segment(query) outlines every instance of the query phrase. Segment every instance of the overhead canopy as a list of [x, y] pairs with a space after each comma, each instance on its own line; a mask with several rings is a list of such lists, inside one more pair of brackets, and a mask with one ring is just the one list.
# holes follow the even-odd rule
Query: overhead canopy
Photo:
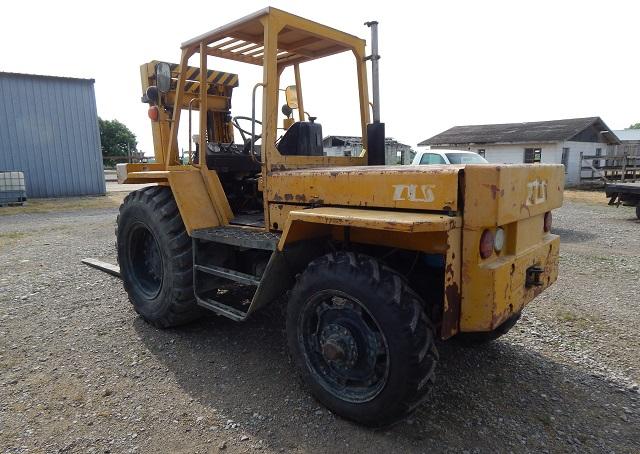
[[274, 8], [269, 7], [192, 39], [182, 44], [183, 49], [199, 45], [203, 42], [207, 47], [207, 54], [214, 56], [237, 61], [259, 65], [263, 65], [264, 47], [264, 27], [263, 22], [267, 16], [277, 17], [278, 23], [285, 25], [278, 34], [277, 55], [277, 66], [287, 66], [339, 53], [353, 49], [354, 43], [358, 42], [364, 46], [364, 41], [354, 36], [314, 22], [299, 17]]

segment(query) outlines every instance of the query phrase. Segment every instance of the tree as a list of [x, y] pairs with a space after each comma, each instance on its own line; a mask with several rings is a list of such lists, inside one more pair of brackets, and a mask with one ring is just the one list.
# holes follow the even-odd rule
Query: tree
[[640, 129], [640, 123], [636, 123], [631, 125], [626, 129]]
[[135, 151], [137, 146], [137, 140], [135, 134], [122, 123], [117, 120], [104, 120], [98, 117], [99, 124], [101, 147], [103, 156], [127, 156], [130, 151]]

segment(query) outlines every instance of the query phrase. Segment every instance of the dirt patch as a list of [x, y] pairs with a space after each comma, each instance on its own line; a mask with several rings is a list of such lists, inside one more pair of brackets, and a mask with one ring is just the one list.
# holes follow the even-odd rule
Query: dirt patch
[[0, 216], [4, 216], [20, 214], [47, 213], [59, 211], [74, 211], [92, 209], [101, 209], [118, 207], [127, 194], [126, 192], [115, 192], [113, 193], [108, 193], [104, 196], [79, 197], [71, 198], [30, 199], [22, 206], [14, 206], [0, 207]]

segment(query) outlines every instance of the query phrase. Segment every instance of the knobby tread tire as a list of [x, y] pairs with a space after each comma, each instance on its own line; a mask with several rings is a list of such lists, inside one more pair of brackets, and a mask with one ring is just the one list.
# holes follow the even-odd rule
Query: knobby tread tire
[[[116, 245], [124, 288], [136, 312], [149, 323], [160, 328], [172, 327], [188, 323], [201, 316], [203, 311], [196, 305], [193, 289], [193, 272], [192, 241], [187, 233], [176, 203], [170, 188], [162, 186], [151, 186], [132, 192], [126, 196], [120, 207], [116, 223]], [[131, 263], [127, 258], [127, 251], [132, 247], [127, 236], [127, 230], [132, 224], [142, 222], [156, 239], [162, 258], [163, 277], [160, 292], [155, 298], [148, 298], [136, 285], [136, 281], [132, 277]]]
[[[297, 277], [297, 281], [290, 295], [287, 311], [287, 334], [290, 353], [301, 372], [303, 380], [311, 389], [312, 394], [329, 409], [343, 417], [371, 427], [384, 427], [397, 422], [410, 414], [429, 396], [434, 383], [436, 366], [439, 359], [434, 337], [434, 328], [426, 313], [423, 300], [409, 287], [403, 276], [369, 256], [348, 252], [337, 252], [320, 257], [309, 263], [305, 271]], [[325, 289], [335, 289], [354, 297], [364, 304], [375, 319], [387, 339], [389, 345], [390, 367], [386, 385], [382, 391], [370, 401], [362, 403], [353, 403], [336, 398], [318, 383], [307, 365], [297, 334], [298, 318], [303, 305], [316, 293]]]

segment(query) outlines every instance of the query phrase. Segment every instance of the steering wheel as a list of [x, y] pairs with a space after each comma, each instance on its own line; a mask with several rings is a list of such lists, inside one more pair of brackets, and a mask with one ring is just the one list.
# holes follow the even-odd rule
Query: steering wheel
[[[239, 131], [244, 143], [244, 147], [243, 151], [248, 154], [251, 144], [251, 140], [252, 132], [244, 129], [239, 125], [238, 120], [248, 121], [250, 122], [254, 120], [250, 117], [242, 116], [234, 116], [231, 121], [234, 127]], [[254, 144], [257, 140], [261, 138], [261, 134], [257, 134], [253, 136]], [[255, 120], [256, 123], [262, 126], [261, 121]]]

